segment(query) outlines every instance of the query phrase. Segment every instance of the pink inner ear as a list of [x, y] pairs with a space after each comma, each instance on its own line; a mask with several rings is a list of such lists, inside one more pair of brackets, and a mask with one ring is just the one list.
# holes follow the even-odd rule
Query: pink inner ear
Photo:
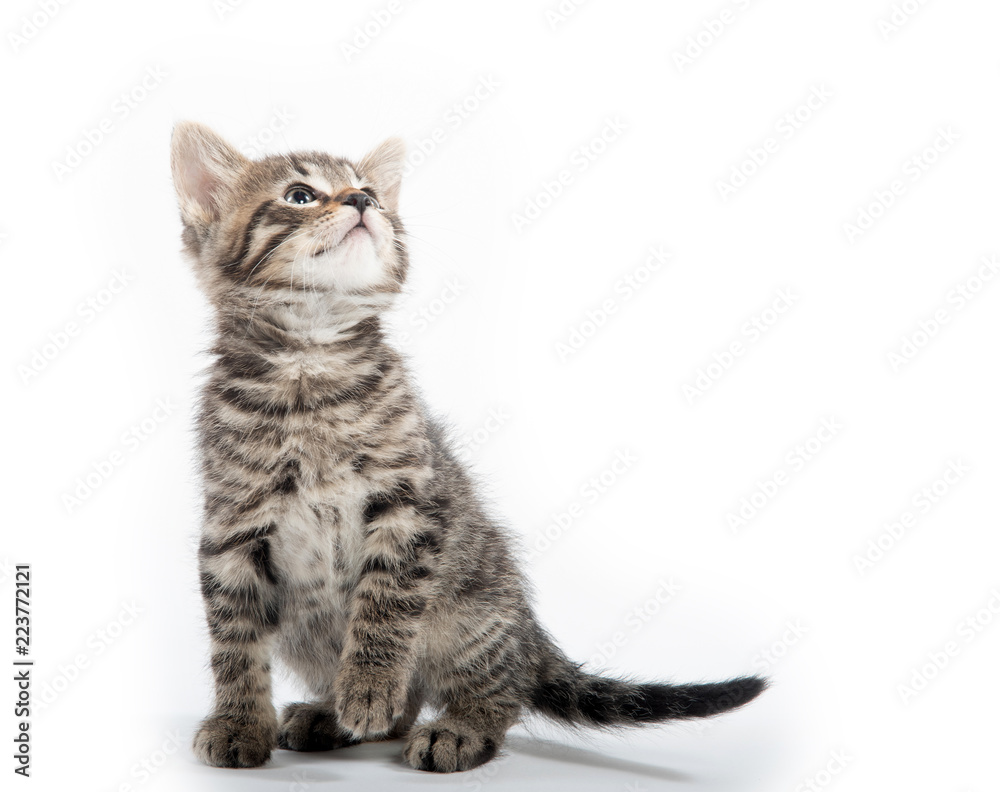
[[198, 157], [185, 157], [180, 167], [180, 178], [182, 191], [187, 199], [196, 206], [201, 213], [214, 220], [218, 217], [219, 205], [218, 199], [219, 179], [218, 175], [212, 172], [205, 161]]
[[217, 211], [216, 193], [219, 181], [217, 177], [208, 170], [203, 163], [197, 160], [189, 160], [182, 165], [182, 175], [186, 194], [208, 215], [215, 218]]

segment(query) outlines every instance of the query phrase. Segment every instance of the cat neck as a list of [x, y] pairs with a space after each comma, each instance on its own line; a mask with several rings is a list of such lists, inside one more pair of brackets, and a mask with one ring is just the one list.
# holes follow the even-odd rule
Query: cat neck
[[375, 343], [382, 343], [381, 316], [391, 305], [391, 295], [382, 294], [362, 295], [342, 295], [310, 290], [272, 288], [263, 293], [260, 289], [238, 288], [228, 293], [216, 303], [217, 329], [221, 337], [240, 340], [248, 345], [272, 349], [279, 347], [302, 350], [342, 343], [356, 343], [363, 339]]

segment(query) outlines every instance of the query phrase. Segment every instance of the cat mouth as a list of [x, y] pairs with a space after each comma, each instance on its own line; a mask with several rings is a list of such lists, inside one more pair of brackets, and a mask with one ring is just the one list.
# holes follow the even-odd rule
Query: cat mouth
[[360, 222], [346, 233], [342, 241], [342, 242], [346, 242], [363, 238], [371, 239], [372, 237], [368, 228], [361, 222]]
[[334, 241], [324, 242], [317, 251], [312, 254], [313, 258], [322, 256], [331, 252], [346, 241], [358, 239], [364, 237], [372, 238], [372, 234], [363, 221], [359, 218], [358, 222], [345, 233]]

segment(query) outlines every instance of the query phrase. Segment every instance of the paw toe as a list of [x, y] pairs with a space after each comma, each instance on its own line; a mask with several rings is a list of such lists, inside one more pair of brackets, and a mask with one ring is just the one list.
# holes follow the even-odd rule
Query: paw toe
[[405, 760], [416, 769], [431, 772], [451, 772], [468, 770], [480, 765], [494, 757], [498, 750], [497, 741], [488, 736], [469, 730], [448, 726], [429, 724], [417, 728], [411, 734], [404, 753]]
[[203, 722], [195, 738], [194, 749], [199, 758], [207, 764], [218, 767], [239, 768], [259, 767], [268, 761], [275, 742], [274, 726], [258, 723], [240, 723], [231, 719], [217, 716], [209, 718]]

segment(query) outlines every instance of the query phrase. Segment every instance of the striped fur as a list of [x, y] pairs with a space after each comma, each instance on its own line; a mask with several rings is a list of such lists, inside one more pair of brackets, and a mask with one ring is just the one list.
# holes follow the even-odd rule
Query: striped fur
[[[198, 420], [205, 504], [199, 559], [215, 683], [215, 708], [196, 733], [195, 750], [203, 761], [221, 767], [250, 767], [265, 763], [275, 746], [296, 750], [325, 750], [366, 740], [406, 735], [405, 760], [415, 768], [436, 771], [468, 770], [495, 756], [509, 727], [528, 709], [570, 723], [604, 727], [709, 715], [742, 705], [764, 688], [762, 679], [746, 678], [710, 685], [637, 684], [585, 674], [561, 653], [535, 620], [503, 529], [489, 517], [438, 426], [429, 418], [400, 356], [385, 342], [379, 319], [402, 285], [408, 265], [404, 230], [397, 214], [404, 147], [390, 140], [357, 163], [314, 152], [250, 161], [202, 125], [182, 124], [174, 132], [172, 163], [184, 228], [183, 243], [214, 309], [214, 360], [203, 392]], [[280, 657], [308, 687], [311, 701], [289, 705], [279, 719], [271, 701], [270, 669], [273, 657]], [[441, 710], [436, 720], [415, 724], [424, 702]]]

